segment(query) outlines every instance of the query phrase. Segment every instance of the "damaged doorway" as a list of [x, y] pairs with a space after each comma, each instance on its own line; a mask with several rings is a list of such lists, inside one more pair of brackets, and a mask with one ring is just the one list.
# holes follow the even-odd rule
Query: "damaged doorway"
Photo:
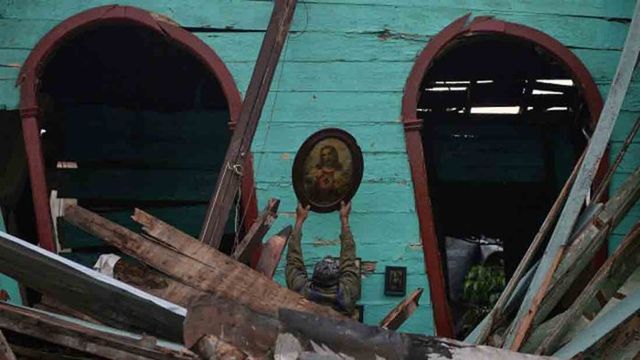
[[[457, 20], [432, 39], [417, 60], [408, 80], [403, 101], [403, 118], [421, 228], [421, 233], [436, 316], [436, 325], [460, 335], [459, 322], [453, 329], [452, 320], [459, 320], [465, 279], [470, 267], [457, 265], [450, 271], [452, 256], [446, 257], [446, 244], [457, 241], [467, 244], [485, 238], [498, 240], [504, 247], [502, 255], [506, 280], [513, 273], [587, 142], [602, 105], [596, 85], [582, 63], [564, 46], [541, 32], [519, 25], [486, 18], [469, 19], [465, 17]], [[476, 249], [473, 256], [476, 263], [482, 261], [480, 252]]]
[[[39, 109], [39, 129], [46, 174], [46, 187], [58, 198], [69, 199], [131, 229], [137, 226], [129, 219], [133, 208], [141, 208], [197, 238], [231, 133], [230, 126], [237, 117], [241, 102], [240, 95], [227, 69], [208, 46], [186, 31], [167, 21], [142, 10], [129, 7], [110, 6], [86, 11], [64, 22], [42, 39], [27, 61], [21, 103], [36, 102]], [[73, 250], [66, 256], [90, 266], [99, 253], [105, 252], [104, 243], [64, 222], [60, 202], [51, 198], [51, 212], [62, 248]], [[229, 248], [235, 241], [237, 225], [232, 219], [252, 220], [244, 217], [247, 213], [254, 213], [250, 199], [238, 206], [239, 216], [232, 216], [226, 235]], [[244, 181], [243, 192], [248, 195], [253, 191], [252, 181]], [[43, 175], [32, 169], [31, 178], [43, 183]], [[32, 162], [35, 146], [27, 141], [27, 151]], [[28, 75], [31, 69], [37, 69], [33, 79]], [[33, 99], [29, 98], [31, 85], [35, 89]], [[34, 196], [34, 203], [42, 198]]]

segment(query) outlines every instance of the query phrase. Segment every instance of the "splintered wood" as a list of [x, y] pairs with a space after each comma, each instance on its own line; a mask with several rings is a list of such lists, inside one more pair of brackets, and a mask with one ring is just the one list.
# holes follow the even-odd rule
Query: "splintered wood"
[[[298, 294], [282, 287], [253, 270], [210, 247], [206, 253], [200, 251], [205, 245], [197, 241], [181, 238], [177, 247], [167, 243], [168, 239], [157, 241], [142, 236], [124, 227], [114, 223], [90, 211], [78, 206], [69, 206], [65, 212], [65, 220], [100, 238], [136, 259], [186, 285], [182, 290], [187, 293], [193, 293], [193, 289], [217, 295], [244, 304], [256, 312], [276, 316], [278, 309], [284, 307], [321, 314], [332, 317], [340, 316], [331, 309], [308, 301]], [[178, 246], [183, 251], [175, 251]], [[181, 294], [182, 297], [190, 294]], [[205, 256], [206, 262], [202, 261]]]

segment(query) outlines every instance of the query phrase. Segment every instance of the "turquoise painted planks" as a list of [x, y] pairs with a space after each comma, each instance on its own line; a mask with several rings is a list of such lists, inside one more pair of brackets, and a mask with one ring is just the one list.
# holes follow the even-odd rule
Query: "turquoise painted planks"
[[[362, 183], [353, 201], [354, 212], [378, 212], [401, 213], [413, 214], [415, 210], [412, 187], [412, 183], [401, 183], [383, 184], [375, 183]], [[265, 204], [269, 197], [274, 197], [281, 200], [280, 207], [281, 211], [293, 211], [296, 206], [296, 201], [291, 184], [279, 184], [261, 183], [258, 177], [257, 187], [259, 204]], [[412, 217], [416, 215], [407, 215]]]
[[58, 197], [63, 198], [96, 199], [143, 201], [190, 201], [207, 202], [216, 181], [217, 171], [175, 169], [132, 169], [110, 168], [93, 169], [89, 168], [80, 168], [78, 169], [57, 169], [54, 182], [58, 185]]
[[449, 0], [309, 0], [306, 2], [319, 3], [352, 4], [386, 6], [435, 7], [442, 6], [473, 10], [493, 10], [527, 12], [542, 14], [553, 14], [621, 18], [630, 19], [634, 4], [634, 0], [609, 1], [605, 0], [565, 0], [560, 2], [553, 0], [523, 1], [519, 0], [460, 0], [453, 2]]
[[402, 92], [327, 92], [271, 92], [268, 97], [261, 118], [261, 124], [270, 122], [303, 123], [355, 123], [360, 124], [383, 123], [400, 123], [400, 116]]
[[[379, 32], [388, 29], [392, 32], [425, 35], [434, 35], [453, 20], [467, 13], [470, 9], [432, 6], [418, 7], [413, 6], [407, 7], [367, 6], [344, 4], [307, 3], [303, 10], [296, 12], [292, 26], [292, 31], [337, 32]], [[145, 1], [123, 1], [121, 5], [133, 4], [142, 8], [161, 13], [168, 16], [183, 26], [225, 29], [260, 30], [265, 29], [273, 3], [260, 1], [214, 2], [183, 2], [143, 0]], [[528, 25], [540, 29], [544, 29], [563, 43], [576, 47], [620, 49], [624, 41], [627, 24], [594, 17], [579, 17], [550, 14], [537, 14], [503, 11], [476, 11], [475, 16], [493, 15], [502, 19]], [[0, 17], [14, 19], [63, 20], [84, 9], [109, 3], [109, 0], [98, 0], [82, 2], [67, 0], [54, 7], [48, 6], [46, 0], [18, 2], [6, 7], [0, 13]], [[251, 8], [250, 12], [245, 10]]]
[[[640, 154], [640, 137], [637, 137], [635, 142], [630, 145], [628, 150], [618, 168], [617, 173], [621, 174], [629, 174], [631, 173], [640, 166], [640, 156], [637, 155]], [[620, 142], [614, 142], [610, 144], [610, 159], [613, 161], [619, 152], [623, 144]]]
[[[569, 15], [610, 18], [630, 18], [633, 7], [633, 0], [625, 0], [612, 2], [604, 0], [571, 0], [558, 3], [551, 0], [547, 0], [532, 2], [525, 2], [514, 0], [466, 0], [453, 3], [446, 0], [311, 0], [305, 4], [366, 5], [373, 7], [399, 7], [448, 9], [488, 11], [496, 10], [538, 14]], [[206, 13], [197, 10], [209, 9], [218, 16], [226, 16], [238, 14], [223, 7], [230, 2], [224, 2], [222, 6], [202, 0], [181, 1], [177, 4], [170, 0], [155, 1], [151, 0], [124, 0], [117, 3], [121, 5], [132, 5], [145, 8], [189, 21], [196, 22], [206, 20]], [[79, 5], [70, 0], [59, 1], [59, 8], [50, 9], [51, 15], [35, 7], [46, 7], [47, 1], [29, 1], [33, 4], [22, 5], [19, 10], [26, 11], [33, 16], [50, 17], [68, 17], [70, 13], [74, 13], [86, 8], [110, 4], [109, 0], [98, 0], [84, 1]], [[258, 1], [237, 1], [238, 5], [257, 7], [262, 4]], [[5, 11], [0, 12], [5, 17], [16, 15], [17, 11]], [[9, 0], [3, 0], [3, 6], [14, 5], [19, 1]], [[265, 11], [261, 5], [260, 11]]]
[[269, 123], [265, 121], [261, 121], [252, 145], [252, 152], [296, 152], [300, 146], [308, 136], [321, 129], [329, 127], [340, 127], [354, 136], [363, 152], [406, 152], [403, 129], [400, 123], [394, 124], [376, 123], [363, 126], [359, 124], [346, 123], [337, 118], [334, 122], [322, 123]]
[[[363, 175], [363, 181], [372, 183], [403, 182], [411, 181], [411, 176], [406, 159], [406, 155], [402, 153], [375, 153], [363, 152], [365, 168]], [[259, 178], [262, 183], [291, 183], [291, 174], [295, 153], [281, 152], [283, 153], [254, 153], [254, 158], [255, 176]]]

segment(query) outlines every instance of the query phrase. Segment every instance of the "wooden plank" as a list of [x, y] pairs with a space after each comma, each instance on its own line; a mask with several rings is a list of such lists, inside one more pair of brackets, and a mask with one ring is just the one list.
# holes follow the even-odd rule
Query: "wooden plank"
[[[500, 6], [492, 6], [484, 10], [473, 11], [473, 7], [438, 6], [434, 9], [433, 5], [417, 6], [363, 6], [355, 4], [308, 3], [304, 13], [297, 17], [292, 26], [293, 31], [324, 32], [368, 32], [375, 35], [388, 29], [389, 32], [412, 35], [434, 35], [451, 22], [472, 10], [476, 16], [495, 16], [501, 19], [527, 25], [545, 31], [566, 45], [585, 48], [599, 48], [620, 49], [623, 44], [627, 23], [611, 21], [607, 18], [570, 16], [499, 10]], [[265, 30], [272, 5], [259, 1], [245, 1], [234, 3], [201, 2], [197, 5], [192, 2], [177, 4], [167, 1], [136, 1], [130, 0], [120, 5], [129, 4], [168, 16], [182, 26], [192, 28], [246, 30]], [[22, 21], [43, 20], [61, 21], [84, 9], [100, 5], [112, 4], [105, 0], [98, 0], [80, 4], [69, 1], [45, 12], [39, 2], [23, 4], [17, 3], [4, 9], [4, 19], [18, 19]], [[251, 16], [247, 16], [246, 8], [252, 8]]]
[[[64, 219], [98, 236], [125, 253], [187, 285], [245, 305], [253, 311], [264, 314], [275, 314], [279, 308], [286, 307], [331, 316], [341, 316], [329, 308], [307, 301], [298, 294], [280, 286], [246, 266], [211, 248], [207, 255], [211, 257], [210, 261], [202, 262], [167, 244], [144, 237], [105, 219], [87, 210], [77, 206], [71, 206], [66, 209]], [[187, 252], [194, 254], [196, 249], [206, 244], [190, 241], [195, 247]], [[187, 241], [176, 242], [178, 246], [183, 246]]]
[[607, 203], [602, 211], [594, 217], [588, 225], [584, 227], [582, 231], [574, 236], [571, 243], [565, 251], [565, 256], [561, 261], [551, 279], [547, 293], [540, 304], [538, 312], [533, 319], [533, 324], [539, 324], [548, 316], [569, 288], [586, 267], [596, 253], [602, 246], [612, 228], [616, 226], [627, 211], [640, 197], [640, 167], [636, 172], [628, 178], [626, 182]]
[[[587, 307], [591, 302], [592, 304], [598, 295], [598, 301], [607, 296], [601, 293], [606, 281], [608, 287], [619, 288], [622, 284], [629, 276], [640, 264], [640, 222], [631, 233], [630, 232], [623, 242], [613, 255], [607, 259], [570, 307], [565, 312], [561, 314], [560, 318], [553, 328], [546, 332], [546, 338], [535, 351], [539, 354], [548, 354], [554, 352], [558, 343], [567, 332], [575, 332], [578, 319], [582, 317]], [[615, 294], [607, 294], [611, 296]]]
[[263, 238], [269, 230], [276, 219], [278, 215], [277, 214], [280, 201], [277, 199], [271, 198], [268, 202], [266, 207], [259, 215], [255, 221], [251, 226], [244, 237], [235, 247], [231, 255], [232, 258], [240, 261], [247, 260], [249, 254], [261, 244]]
[[[346, 357], [358, 359], [372, 359], [376, 358], [393, 359], [418, 359], [443, 358], [455, 360], [460, 359], [479, 359], [492, 360], [542, 359], [536, 356], [517, 353], [487, 346], [480, 346], [468, 344], [450, 339], [434, 337], [428, 337], [415, 334], [396, 332], [378, 327], [371, 327], [349, 319], [339, 320], [331, 319], [286, 309], [281, 309], [279, 317], [281, 324], [280, 334], [289, 334], [299, 341], [299, 345], [303, 351], [309, 351], [314, 352], [322, 350], [324, 354], [340, 354], [340, 356], [332, 356], [328, 358], [338, 358]], [[276, 354], [297, 358], [296, 354]], [[282, 339], [279, 335], [278, 342]]]
[[616, 120], [626, 94], [640, 51], [640, 2], [635, 7], [633, 19], [631, 23], [619, 65], [614, 78], [612, 88], [605, 103], [596, 128], [587, 148], [583, 162], [559, 219], [528, 292], [514, 321], [516, 325], [507, 335], [504, 346], [517, 351], [525, 339], [538, 309], [539, 304], [546, 293], [549, 282], [555, 270], [579, 213], [587, 195], [596, 172], [597, 166], [605, 151]]
[[142, 225], [144, 231], [166, 247], [172, 249], [189, 258], [205, 264], [212, 264], [220, 260], [222, 254], [211, 247], [184, 233], [178, 229], [166, 223], [139, 209], [135, 209], [132, 219]]
[[15, 354], [13, 352], [2, 332], [1, 330], [0, 333], [0, 360], [16, 360]]
[[207, 201], [210, 194], [210, 184], [214, 182], [217, 177], [217, 172], [200, 170], [148, 169], [98, 168], [79, 168], [77, 169], [57, 169], [54, 180], [57, 185], [59, 198], [94, 199], [104, 199], [124, 201], [180, 201], [203, 202]]
[[516, 269], [516, 270], [502, 292], [496, 303], [490, 312], [485, 318], [487, 321], [482, 323], [477, 327], [478, 333], [473, 343], [478, 344], [483, 344], [500, 318], [504, 316], [504, 309], [506, 304], [509, 299], [529, 268], [552, 227], [560, 211], [566, 200], [570, 190], [577, 176], [579, 169], [584, 157], [584, 152], [576, 163], [572, 172], [559, 193], [550, 210], [544, 220], [539, 230], [534, 237], [530, 245]]
[[274, 5], [273, 11], [243, 103], [236, 128], [232, 137], [223, 162], [223, 169], [217, 180], [200, 236], [201, 240], [215, 248], [219, 247], [227, 219], [241, 180], [242, 174], [241, 168], [244, 163], [252, 142], [281, 52], [287, 37], [295, 9], [297, 0], [277, 0]]
[[411, 315], [415, 311], [418, 306], [418, 302], [422, 294], [424, 289], [417, 289], [396, 306], [385, 318], [380, 321], [379, 326], [383, 328], [393, 330], [397, 330]]
[[634, 293], [624, 299], [617, 305], [603, 316], [593, 321], [590, 326], [576, 334], [572, 341], [565, 345], [552, 355], [556, 357], [568, 359], [586, 351], [621, 326], [637, 317], [640, 313], [640, 290], [636, 290]]
[[13, 306], [8, 304], [0, 303], [0, 327], [16, 332], [34, 337], [67, 347], [105, 358], [122, 359], [197, 359], [197, 355], [177, 344], [160, 343], [153, 337], [128, 333], [82, 321], [24, 307]]
[[[45, 294], [51, 295], [60, 301], [109, 325], [127, 329], [133, 329], [172, 340], [181, 339], [181, 324], [186, 313], [184, 308], [143, 292], [129, 285], [108, 277], [5, 233], [0, 232], [0, 272], [11, 276], [27, 286]], [[48, 274], [44, 278], [41, 274]]]
[[[199, 205], [151, 206], [142, 208], [145, 212], [154, 214], [159, 220], [171, 222], [176, 228], [190, 236], [196, 236], [199, 232], [208, 204], [201, 204]], [[64, 220], [64, 218], [57, 218], [58, 224], [58, 233], [59, 239], [64, 248], [80, 248], [104, 246], [108, 245], [104, 241], [90, 234], [85, 232]], [[139, 226], [131, 217], [132, 208], [126, 209], [119, 209], [100, 211], [96, 211], [102, 216], [132, 230], [138, 230]], [[234, 231], [232, 225], [234, 224], [228, 224], [227, 232]]]
[[271, 279], [272, 278], [279, 263], [283, 252], [286, 246], [293, 227], [289, 225], [269, 239], [262, 247], [260, 257], [255, 267], [256, 271]]
[[592, 197], [592, 201], [597, 202], [601, 201], [609, 187], [609, 184], [614, 174], [618, 168], [621, 163], [635, 136], [640, 128], [640, 117], [637, 117], [634, 126], [629, 132], [625, 140], [620, 149], [617, 153], [616, 158], [610, 166], [606, 174]]
[[196, 299], [206, 294], [203, 291], [184, 284], [151, 268], [145, 266], [134, 260], [121, 259], [115, 263], [113, 272], [114, 278], [137, 288], [145, 292], [166, 300], [186, 308]]
[[210, 334], [231, 345], [257, 358], [266, 358], [272, 351], [278, 333], [279, 323], [274, 314], [266, 315], [254, 312], [247, 307], [234, 301], [212, 296], [196, 300], [189, 308], [184, 325], [184, 342], [187, 347], [191, 347], [199, 341], [204, 336]]
[[246, 359], [248, 355], [243, 352], [236, 347], [222, 340], [215, 336], [209, 334], [204, 336], [194, 345], [193, 349], [201, 358], [206, 360], [227, 359], [242, 360]]

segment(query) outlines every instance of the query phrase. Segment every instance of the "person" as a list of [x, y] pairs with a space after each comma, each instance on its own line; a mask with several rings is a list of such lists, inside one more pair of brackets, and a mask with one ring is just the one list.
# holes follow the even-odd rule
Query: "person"
[[321, 148], [318, 163], [310, 169], [306, 179], [306, 185], [310, 193], [310, 198], [317, 202], [326, 203], [333, 203], [343, 195], [346, 189], [345, 188], [348, 183], [348, 174], [343, 170], [343, 166], [340, 161], [337, 149], [331, 145], [326, 145]]
[[360, 294], [360, 281], [359, 272], [356, 266], [356, 251], [355, 242], [351, 233], [349, 222], [349, 216], [351, 209], [351, 203], [346, 204], [341, 202], [340, 216], [341, 224], [341, 233], [340, 237], [341, 247], [339, 261], [328, 255], [315, 265], [311, 280], [308, 279], [301, 248], [302, 226], [308, 215], [309, 206], [304, 207], [298, 203], [295, 225], [288, 245], [286, 269], [286, 280], [288, 288], [301, 294], [307, 299], [323, 305], [331, 306], [335, 310], [349, 317], [357, 318], [356, 302]]

